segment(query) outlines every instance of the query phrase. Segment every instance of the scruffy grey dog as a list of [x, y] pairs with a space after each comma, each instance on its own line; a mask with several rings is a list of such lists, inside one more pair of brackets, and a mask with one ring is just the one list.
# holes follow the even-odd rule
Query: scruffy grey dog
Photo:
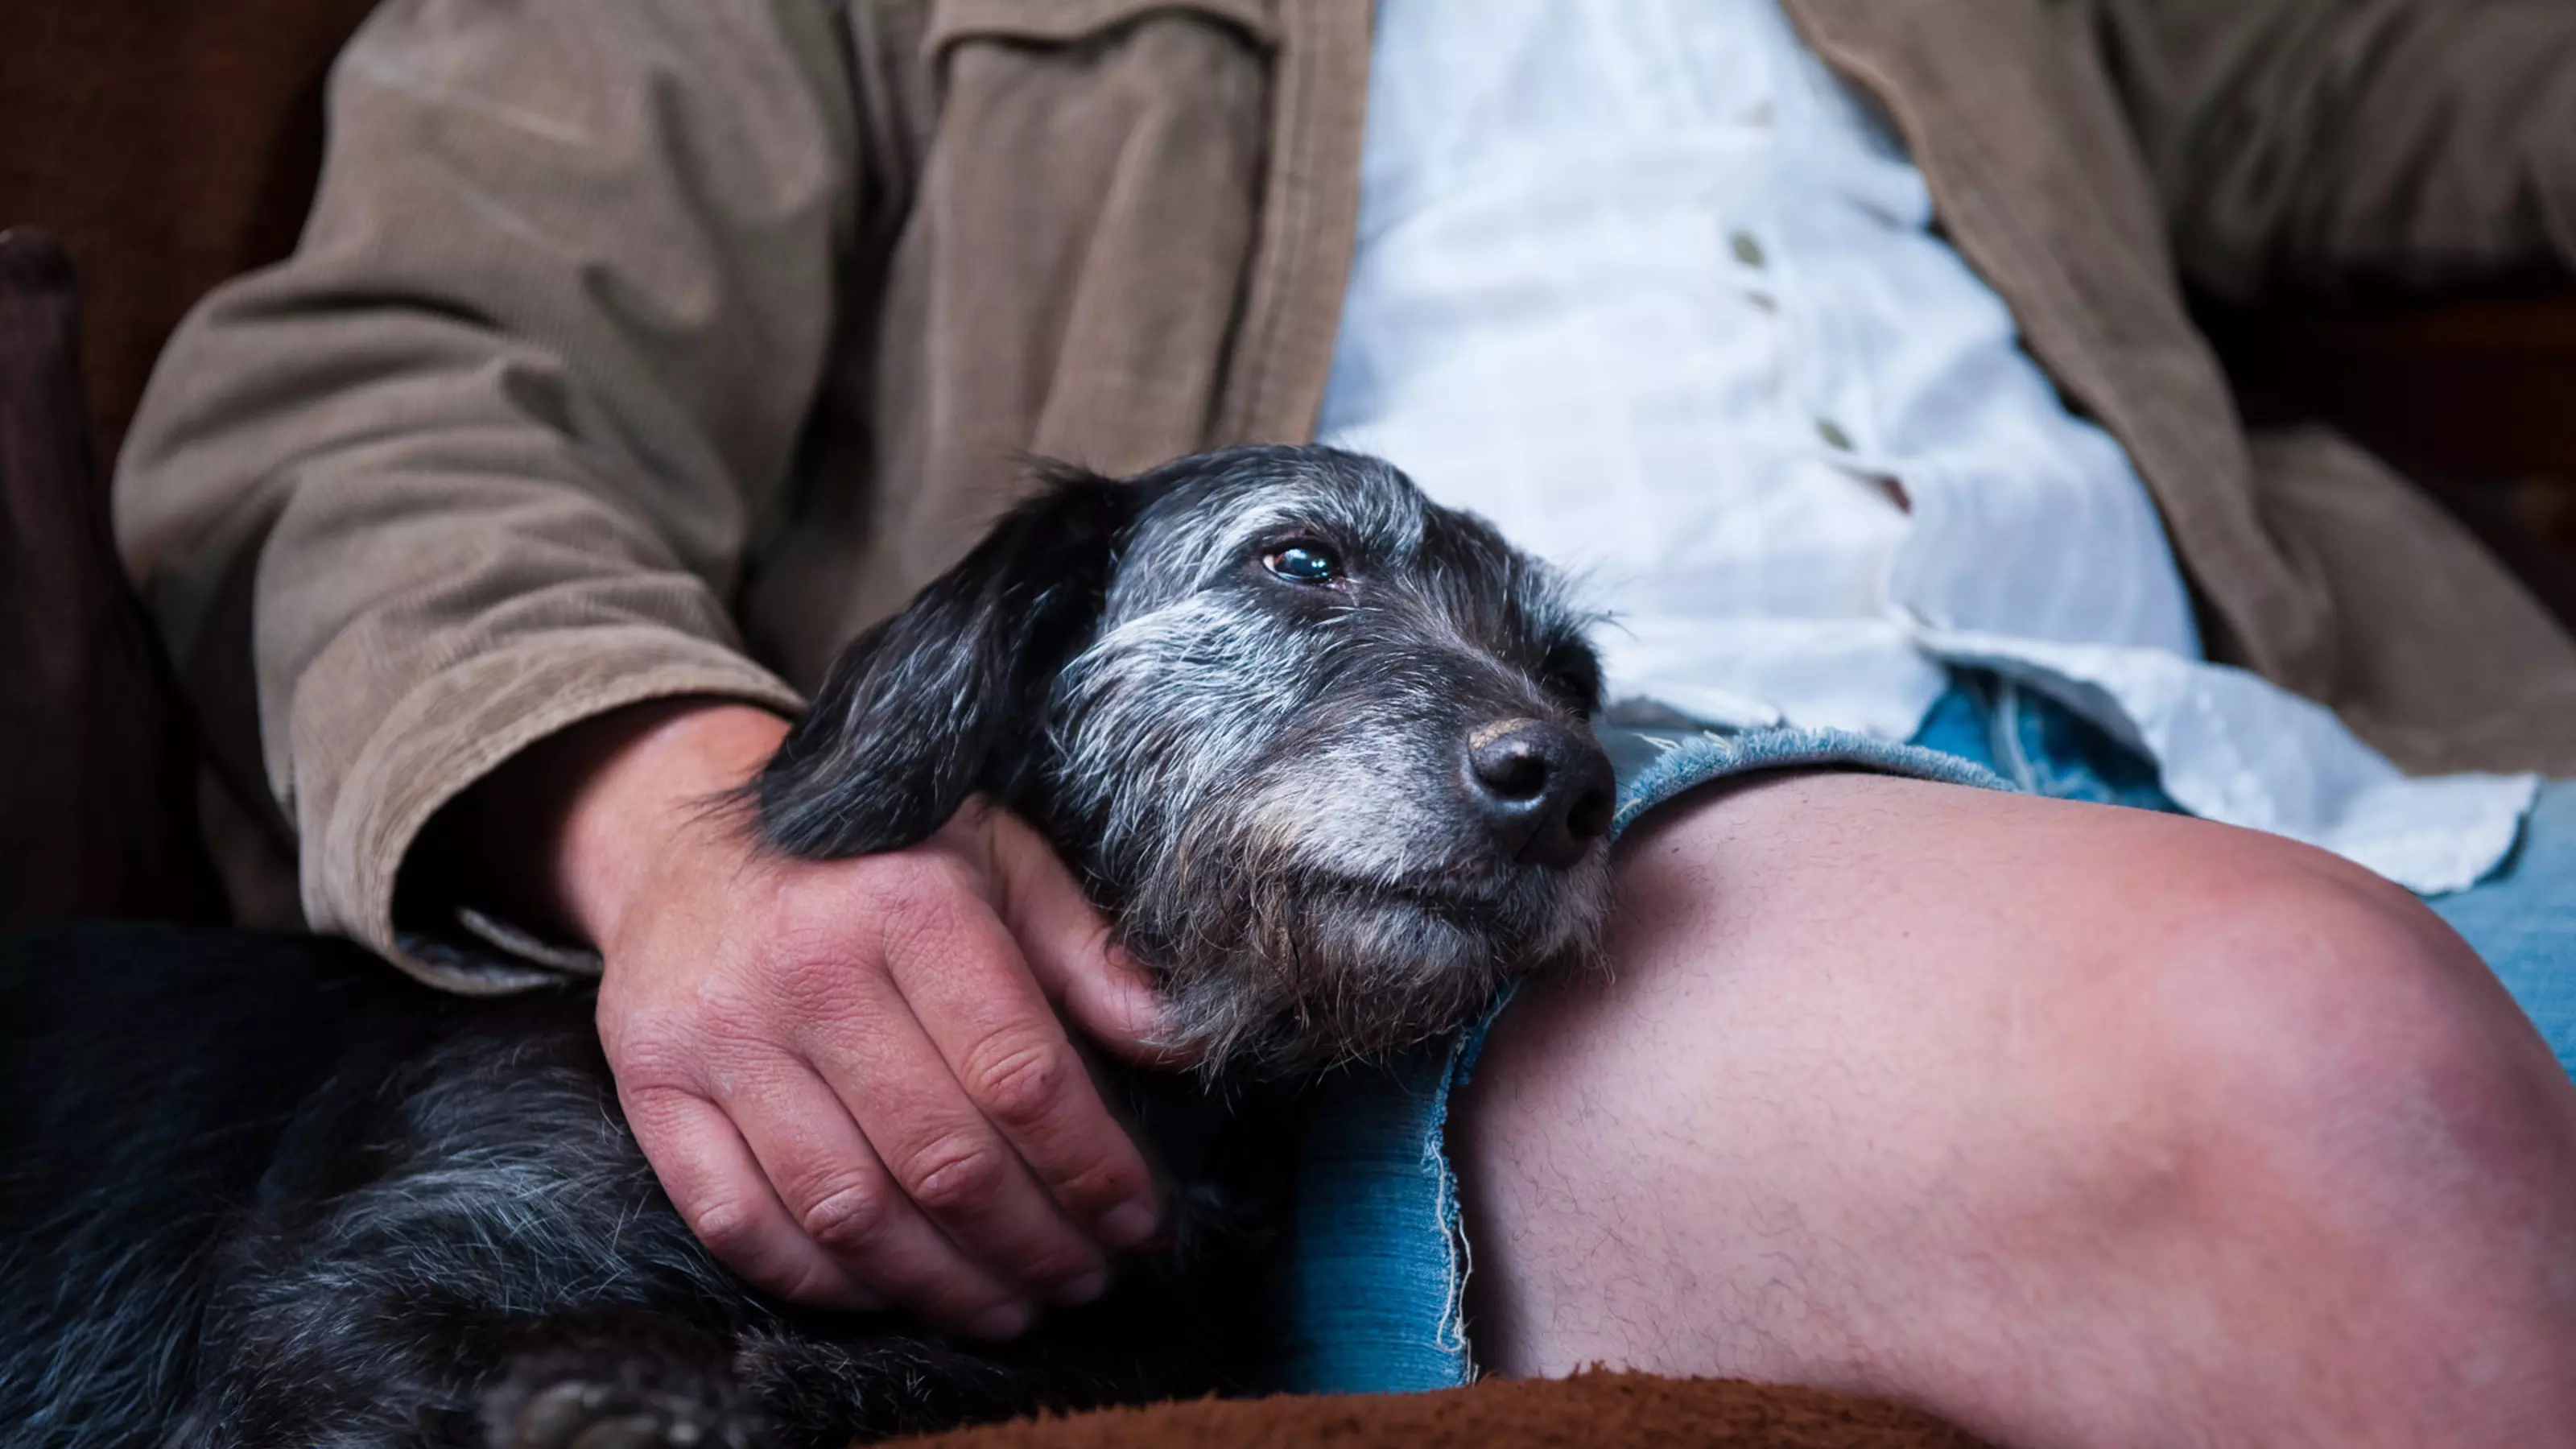
[[828, 1444], [1028, 1411], [1248, 1387], [1263, 1355], [1295, 1081], [1456, 1029], [1516, 974], [1593, 954], [1605, 911], [1611, 776], [1585, 721], [1598, 702], [1598, 666], [1553, 578], [1474, 518], [1432, 505], [1383, 462], [1323, 449], [1260, 448], [1191, 457], [1121, 482], [1059, 468], [964, 561], [851, 649], [747, 797], [769, 848], [815, 858], [916, 844], [979, 791], [1036, 821], [1076, 868], [1171, 1003], [1176, 1034], [1211, 1053], [1203, 1077], [1121, 1071], [1114, 1081], [1162, 1163], [1181, 1222], [1175, 1247], [1129, 1261], [1109, 1295], [1001, 1347], [952, 1339], [899, 1314], [821, 1314], [766, 1299], [723, 1270], [687, 1232], [626, 1130], [578, 988], [498, 1004], [440, 997], [345, 944], [290, 937], [85, 927], [0, 941], [0, 1445], [489, 1445], [529, 1449]]

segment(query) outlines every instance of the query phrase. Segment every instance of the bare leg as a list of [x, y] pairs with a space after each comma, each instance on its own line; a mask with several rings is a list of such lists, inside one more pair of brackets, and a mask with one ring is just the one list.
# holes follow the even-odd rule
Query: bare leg
[[2012, 1444], [2520, 1444], [2576, 1442], [2576, 1090], [2476, 957], [2410, 896], [2318, 851], [2202, 822], [1857, 775], [1797, 775], [1712, 791], [1623, 842], [1612, 980], [1550, 985], [1514, 1006], [1489, 1046], [1453, 1131], [1478, 1261], [1471, 1301], [1479, 1359], [1508, 1374], [1560, 1374], [1587, 1362], [1815, 1384], [1906, 1399]]

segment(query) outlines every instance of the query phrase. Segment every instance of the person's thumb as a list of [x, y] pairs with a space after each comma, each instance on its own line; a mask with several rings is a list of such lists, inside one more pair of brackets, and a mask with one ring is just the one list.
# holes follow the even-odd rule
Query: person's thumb
[[1046, 841], [1023, 822], [998, 809], [990, 817], [992, 859], [1000, 912], [1045, 993], [1071, 1021], [1105, 1050], [1131, 1061], [1154, 1066], [1187, 1066], [1193, 1057], [1170, 1042], [1161, 1002], [1145, 969], [1113, 944], [1111, 926], [1083, 894], [1077, 882]]

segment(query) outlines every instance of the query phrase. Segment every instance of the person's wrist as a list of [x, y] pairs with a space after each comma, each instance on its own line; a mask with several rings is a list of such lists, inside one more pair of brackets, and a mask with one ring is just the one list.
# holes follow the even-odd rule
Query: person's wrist
[[737, 821], [708, 809], [712, 800], [748, 780], [775, 750], [790, 726], [763, 708], [723, 702], [681, 701], [640, 706], [588, 723], [551, 764], [560, 798], [544, 853], [549, 894], [566, 927], [606, 951], [664, 857], [674, 849], [739, 848]]

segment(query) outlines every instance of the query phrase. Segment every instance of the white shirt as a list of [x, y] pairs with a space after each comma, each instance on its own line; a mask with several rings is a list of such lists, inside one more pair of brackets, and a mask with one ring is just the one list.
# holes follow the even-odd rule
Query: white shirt
[[1320, 428], [1324, 440], [1389, 457], [1438, 500], [1485, 514], [1516, 542], [1578, 574], [1614, 621], [1600, 636], [1612, 697], [1644, 697], [1715, 724], [1796, 722], [1906, 739], [1947, 685], [1947, 663], [1990, 666], [2053, 694], [2153, 757], [2168, 795], [2195, 814], [2320, 843], [2420, 891], [2465, 887], [2504, 856], [2537, 785], [2533, 776], [2407, 780], [2323, 709], [2241, 671], [2203, 663], [2188, 601], [2157, 515], [2122, 448], [2067, 408], [2026, 353], [2003, 303], [1934, 232], [1926, 183], [1883, 118], [1807, 49], [1771, 0], [1379, 0], [1372, 62], [1359, 237]]

